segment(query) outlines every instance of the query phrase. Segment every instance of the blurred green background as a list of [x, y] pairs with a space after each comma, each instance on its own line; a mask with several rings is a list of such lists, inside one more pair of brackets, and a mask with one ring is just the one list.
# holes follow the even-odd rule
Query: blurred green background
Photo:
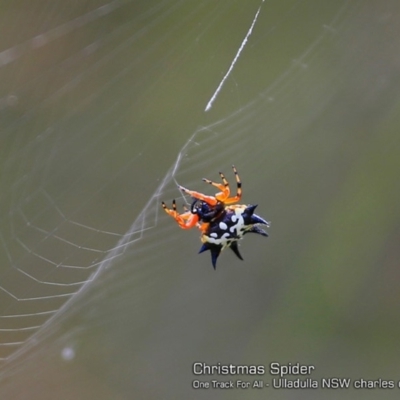
[[[400, 7], [397, 1], [314, 0], [262, 1], [129, 0], [65, 2], [5, 2], [0, 8], [0, 154], [1, 170], [0, 211], [0, 312], [1, 398], [36, 399], [263, 399], [398, 398], [398, 390], [272, 390], [193, 390], [193, 362], [266, 365], [267, 373], [261, 379], [270, 383], [270, 362], [314, 364], [313, 379], [332, 377], [399, 380], [399, 211]], [[243, 184], [243, 203], [258, 204], [257, 213], [271, 222], [270, 238], [247, 235], [241, 244], [242, 262], [228, 250], [219, 257], [217, 270], [213, 271], [208, 254], [196, 255], [200, 246], [198, 230], [183, 231], [161, 210], [160, 201], [185, 203], [175, 184], [212, 194], [213, 190], [201, 182], [201, 177], [217, 180], [220, 169], [233, 183], [232, 163], [238, 168]], [[209, 112], [203, 111], [228, 69], [260, 8], [251, 36]]]

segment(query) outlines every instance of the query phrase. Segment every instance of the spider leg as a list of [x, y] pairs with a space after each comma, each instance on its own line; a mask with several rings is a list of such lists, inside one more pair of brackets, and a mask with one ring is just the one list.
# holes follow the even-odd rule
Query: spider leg
[[175, 200], [173, 200], [172, 205], [172, 209], [167, 208], [166, 204], [162, 201], [162, 206], [165, 212], [175, 219], [180, 227], [183, 229], [189, 229], [194, 227], [198, 225], [199, 219], [198, 215], [194, 214], [189, 211], [186, 212], [182, 214], [177, 213], [176, 204]]
[[215, 196], [216, 199], [222, 202], [226, 202], [224, 201], [229, 197], [230, 191], [229, 184], [224, 175], [221, 171], [219, 174], [223, 183], [224, 184], [221, 184], [217, 183], [205, 178], [201, 179], [205, 182], [219, 189], [221, 192], [217, 193]]
[[203, 234], [208, 230], [210, 223], [207, 222], [207, 223], [198, 224], [198, 226], [200, 230]]
[[229, 196], [229, 192], [228, 191], [228, 196], [222, 201], [226, 204], [230, 204], [235, 203], [240, 201], [242, 194], [242, 185], [237, 171], [234, 165], [232, 165], [233, 170], [234, 172], [237, 185], [237, 193], [235, 197], [227, 197]]
[[178, 188], [185, 193], [194, 198], [197, 199], [201, 200], [212, 206], [216, 205], [217, 203], [217, 199], [213, 196], [208, 196], [198, 192], [187, 189], [182, 186], [178, 185]]

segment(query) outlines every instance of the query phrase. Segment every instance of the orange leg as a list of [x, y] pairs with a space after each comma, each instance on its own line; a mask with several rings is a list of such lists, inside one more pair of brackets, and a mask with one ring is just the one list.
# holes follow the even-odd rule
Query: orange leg
[[206, 233], [206, 231], [207, 231], [210, 224], [211, 223], [203, 223], [198, 225], [199, 228], [202, 233]]
[[234, 165], [232, 165], [233, 170], [234, 172], [237, 185], [237, 193], [235, 197], [227, 198], [224, 201], [225, 204], [230, 204], [235, 203], [240, 201], [242, 194], [242, 188], [241, 190], [242, 185], [237, 171]]
[[234, 203], [240, 201], [242, 193], [241, 182], [235, 166], [232, 166], [234, 172], [237, 185], [237, 193], [235, 197], [229, 197], [230, 191], [229, 184], [225, 177], [223, 173], [219, 172], [220, 176], [222, 180], [223, 184], [220, 184], [207, 179], [203, 178], [203, 181], [216, 187], [221, 191], [214, 196], [219, 201], [223, 202], [225, 204], [229, 204]]
[[182, 214], [177, 213], [176, 204], [175, 200], [173, 200], [172, 205], [172, 210], [167, 208], [166, 204], [162, 201], [162, 206], [165, 212], [175, 219], [180, 227], [183, 229], [189, 229], [194, 227], [198, 225], [199, 219], [198, 215], [197, 214], [193, 214], [189, 211], [186, 212]]
[[222, 172], [218, 172], [222, 180], [223, 184], [221, 184], [217, 183], [205, 178], [201, 179], [205, 182], [219, 189], [221, 192], [217, 193], [215, 196], [216, 199], [222, 202], [226, 202], [224, 201], [229, 197], [230, 191], [229, 184], [224, 175]]
[[217, 199], [213, 196], [208, 196], [198, 192], [189, 190], [187, 189], [182, 186], [178, 185], [178, 188], [185, 193], [194, 198], [204, 201], [208, 204], [212, 206], [216, 205], [217, 203]]

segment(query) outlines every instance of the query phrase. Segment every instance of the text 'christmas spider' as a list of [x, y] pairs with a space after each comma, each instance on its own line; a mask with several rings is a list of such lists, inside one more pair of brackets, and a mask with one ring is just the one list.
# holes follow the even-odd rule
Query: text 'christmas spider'
[[237, 191], [236, 196], [230, 198], [230, 189], [229, 184], [224, 175], [220, 172], [219, 174], [222, 180], [222, 184], [217, 183], [204, 178], [203, 181], [215, 187], [221, 191], [214, 196], [210, 196], [178, 186], [181, 191], [191, 196], [193, 200], [190, 210], [186, 210], [181, 215], [177, 212], [175, 199], [172, 203], [172, 209], [167, 208], [166, 204], [162, 201], [162, 206], [166, 213], [173, 217], [182, 229], [189, 229], [196, 226], [200, 229], [202, 246], [199, 253], [210, 250], [211, 254], [212, 264], [215, 270], [217, 259], [222, 250], [229, 247], [239, 259], [243, 260], [238, 248], [238, 242], [245, 234], [250, 232], [259, 234], [263, 236], [268, 236], [267, 232], [260, 228], [259, 225], [266, 225], [268, 228], [270, 223], [253, 213], [257, 205], [252, 205], [232, 204], [239, 202], [242, 195], [241, 182], [235, 166], [232, 166], [235, 175], [237, 186]]

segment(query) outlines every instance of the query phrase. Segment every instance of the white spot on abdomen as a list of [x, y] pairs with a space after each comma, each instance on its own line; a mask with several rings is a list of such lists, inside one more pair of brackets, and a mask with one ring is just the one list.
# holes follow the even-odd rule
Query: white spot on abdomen
[[219, 228], [222, 230], [227, 230], [228, 227], [227, 226], [224, 222], [220, 222], [219, 224]]

